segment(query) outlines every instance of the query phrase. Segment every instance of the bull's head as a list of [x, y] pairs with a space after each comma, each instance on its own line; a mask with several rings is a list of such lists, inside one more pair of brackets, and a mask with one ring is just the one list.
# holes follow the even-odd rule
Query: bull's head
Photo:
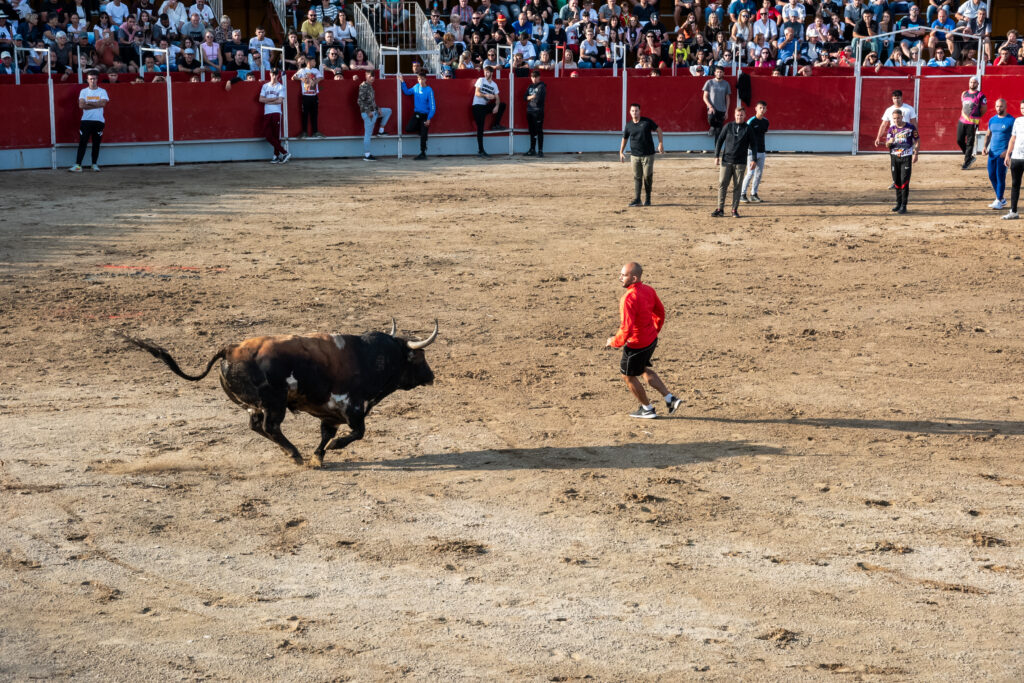
[[[436, 318], [434, 329], [430, 336], [423, 340], [403, 340], [407, 347], [406, 364], [402, 371], [399, 383], [401, 388], [407, 390], [423, 385], [433, 384], [434, 375], [426, 361], [424, 349], [437, 339], [439, 328]], [[392, 329], [391, 336], [394, 336], [397, 331], [394, 319], [392, 319]]]

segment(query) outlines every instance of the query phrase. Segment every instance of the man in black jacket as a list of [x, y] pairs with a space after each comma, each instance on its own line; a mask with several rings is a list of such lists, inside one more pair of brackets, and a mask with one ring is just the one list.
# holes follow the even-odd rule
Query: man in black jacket
[[[752, 131], [744, 121], [745, 110], [739, 105], [734, 112], [734, 120], [723, 128], [716, 141], [716, 166], [720, 166], [718, 207], [712, 214], [713, 218], [724, 216], [724, 208], [726, 193], [730, 182], [732, 182], [732, 217], [739, 218], [738, 209], [742, 179], [747, 161], [747, 153], [752, 141]], [[752, 170], [757, 164], [752, 161], [749, 165]]]
[[541, 72], [535, 68], [530, 75], [531, 84], [527, 89], [525, 96], [527, 101], [526, 114], [530, 136], [530, 147], [524, 156], [535, 156], [543, 158], [543, 126], [546, 98], [546, 86], [541, 80]]

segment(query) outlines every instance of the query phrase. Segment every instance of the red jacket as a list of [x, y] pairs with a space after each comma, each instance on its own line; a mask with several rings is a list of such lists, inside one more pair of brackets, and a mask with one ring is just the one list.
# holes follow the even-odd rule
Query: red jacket
[[655, 341], [665, 321], [665, 311], [662, 303], [653, 288], [643, 283], [635, 283], [628, 288], [620, 303], [621, 318], [622, 322], [619, 331], [612, 340], [612, 347], [619, 348], [625, 345], [637, 349], [647, 347]]

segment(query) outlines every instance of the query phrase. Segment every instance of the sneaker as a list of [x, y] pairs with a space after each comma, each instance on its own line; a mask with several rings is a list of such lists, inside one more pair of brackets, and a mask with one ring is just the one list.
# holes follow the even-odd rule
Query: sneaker
[[96, 164], [92, 164], [90, 169], [94, 172], [99, 172], [101, 171], [100, 167]]
[[1008, 203], [1004, 200], [996, 199], [990, 204], [988, 208], [995, 210], [1004, 209]]
[[723, 217], [724, 213], [723, 209], [717, 209], [712, 212], [711, 216], [714, 217]]
[[669, 414], [673, 414], [683, 403], [681, 399], [677, 397], [673, 397], [672, 401], [666, 401], [666, 406], [667, 404]]
[[308, 136], [307, 135], [303, 130], [297, 137], [297, 139], [304, 139]]
[[286, 152], [282, 157], [280, 157], [279, 163], [283, 164], [288, 162], [292, 156], [290, 152]]
[[643, 419], [653, 419], [657, 417], [656, 411], [653, 406], [649, 409], [645, 409], [642, 405], [636, 410], [630, 413], [629, 412], [629, 417]]
[[543, 151], [538, 151], [537, 153], [537, 157], [539, 158], [543, 158], [544, 156], [544, 155]]
[[366, 161], [377, 161], [376, 157], [371, 154], [372, 155], [364, 155], [363, 160]]
[[1011, 210], [1006, 214], [1001, 217], [1004, 220], [1014, 220], [1019, 218], [1019, 214], [1016, 212]]
[[73, 173], [81, 173], [82, 169], [81, 165], [77, 164], [71, 166], [68, 170]]
[[750, 198], [750, 201], [754, 203], [762, 203], [765, 201], [756, 194], [752, 194]]
[[628, 204], [628, 207], [637, 207], [641, 206], [641, 201], [639, 198], [635, 198], [633, 201]]
[[477, 156], [481, 158], [490, 158], [490, 155], [485, 151], [481, 150], [480, 152], [479, 150]]
[[536, 156], [536, 153], [534, 149], [531, 149], [524, 153], [524, 156]]
[[731, 217], [736, 218], [741, 218], [741, 217], [738, 212], [739, 211], [733, 210], [731, 214]]
[[905, 205], [901, 205], [896, 213], [901, 214], [905, 214], [907, 213], [907, 209]]
[[748, 195], [741, 195], [740, 200], [743, 203], [750, 203], [751, 200], [746, 196]]
[[321, 139], [326, 137], [325, 135], [319, 132], [315, 132], [312, 136], [312, 137]]
[[496, 132], [509, 131], [508, 127], [500, 125], [495, 125], [497, 126], [492, 126], [491, 130], [492, 132]]
[[649, 196], [645, 198], [643, 205], [643, 206], [647, 207], [651, 206], [651, 200]]
[[425, 152], [421, 152], [413, 159], [416, 160], [426, 160], [427, 158], [427, 154], [426, 156]]
[[280, 158], [279, 156], [275, 154], [273, 158], [270, 161], [271, 164], [279, 164], [280, 162]]
[[977, 158], [976, 156], [972, 156], [964, 165], [963, 169], [966, 170], [970, 169], [975, 163]]
[[385, 129], [382, 127], [380, 127], [377, 133], [377, 135], [384, 135], [385, 133]]

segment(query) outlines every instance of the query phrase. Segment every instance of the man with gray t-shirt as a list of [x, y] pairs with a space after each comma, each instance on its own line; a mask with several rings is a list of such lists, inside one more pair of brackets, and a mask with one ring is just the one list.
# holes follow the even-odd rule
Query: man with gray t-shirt
[[716, 66], [713, 73], [714, 77], [703, 84], [703, 100], [707, 108], [709, 128], [709, 134], [716, 142], [724, 124], [731, 93], [731, 86], [724, 78], [724, 67]]

